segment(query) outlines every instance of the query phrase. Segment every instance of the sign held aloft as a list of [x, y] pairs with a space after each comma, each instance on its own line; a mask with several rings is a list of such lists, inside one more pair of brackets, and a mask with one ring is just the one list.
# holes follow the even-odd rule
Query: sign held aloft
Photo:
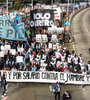
[[30, 18], [30, 27], [31, 29], [36, 28], [43, 28], [44, 29], [51, 26], [54, 26], [54, 11], [49, 9], [37, 9], [30, 12], [31, 15]]

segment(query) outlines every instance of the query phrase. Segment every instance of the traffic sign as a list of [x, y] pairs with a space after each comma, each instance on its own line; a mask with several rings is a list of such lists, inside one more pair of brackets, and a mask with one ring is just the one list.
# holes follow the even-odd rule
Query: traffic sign
[[70, 21], [66, 21], [65, 24], [66, 26], [70, 26]]

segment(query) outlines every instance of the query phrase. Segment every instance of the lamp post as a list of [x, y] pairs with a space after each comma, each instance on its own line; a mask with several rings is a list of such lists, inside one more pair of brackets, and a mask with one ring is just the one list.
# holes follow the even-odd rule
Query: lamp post
[[73, 8], [73, 13], [74, 11], [75, 0], [74, 1]]
[[69, 0], [68, 1], [67, 12], [68, 14], [69, 12]]

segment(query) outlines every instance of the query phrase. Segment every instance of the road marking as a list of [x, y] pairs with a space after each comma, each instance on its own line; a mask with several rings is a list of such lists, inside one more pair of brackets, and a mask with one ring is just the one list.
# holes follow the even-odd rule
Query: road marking
[[85, 16], [84, 14], [84, 19], [83, 20], [85, 28], [89, 36], [90, 36], [90, 34], [86, 26], [85, 19], [85, 18], [88, 13], [87, 12]]

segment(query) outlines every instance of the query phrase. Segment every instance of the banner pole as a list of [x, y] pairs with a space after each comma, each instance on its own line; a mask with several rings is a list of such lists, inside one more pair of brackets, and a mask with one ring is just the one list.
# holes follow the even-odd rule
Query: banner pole
[[33, 9], [33, 0], [32, 1], [32, 11]]
[[53, 4], [53, 0], [51, 0], [51, 4]]
[[7, 8], [6, 12], [7, 18], [8, 16], [8, 0], [7, 1], [7, 6], [6, 10]]

